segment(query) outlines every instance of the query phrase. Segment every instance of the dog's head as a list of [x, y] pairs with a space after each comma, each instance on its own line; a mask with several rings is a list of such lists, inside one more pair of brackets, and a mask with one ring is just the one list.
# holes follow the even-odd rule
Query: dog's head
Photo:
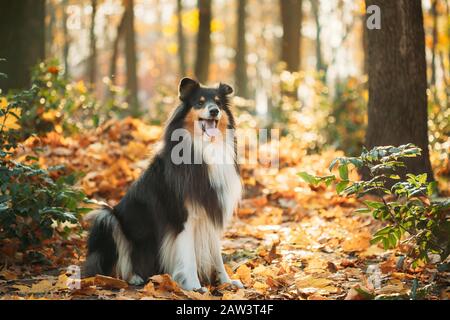
[[230, 104], [229, 97], [233, 92], [232, 87], [222, 83], [216, 87], [205, 87], [195, 80], [189, 78], [185, 78], [181, 80], [179, 87], [179, 98], [189, 110], [185, 118], [184, 124], [185, 128], [195, 135], [203, 135], [212, 138], [220, 136], [224, 136], [227, 128], [234, 128], [234, 121], [230, 109]]

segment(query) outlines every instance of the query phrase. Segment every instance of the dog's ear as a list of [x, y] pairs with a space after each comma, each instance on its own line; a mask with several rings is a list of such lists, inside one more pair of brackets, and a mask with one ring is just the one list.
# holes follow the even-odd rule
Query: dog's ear
[[229, 85], [224, 83], [220, 83], [219, 87], [219, 91], [226, 96], [227, 95], [229, 95], [233, 93], [234, 92], [233, 88]]
[[188, 78], [184, 78], [180, 81], [179, 88], [179, 97], [181, 101], [184, 101], [200, 86], [198, 82], [192, 79]]

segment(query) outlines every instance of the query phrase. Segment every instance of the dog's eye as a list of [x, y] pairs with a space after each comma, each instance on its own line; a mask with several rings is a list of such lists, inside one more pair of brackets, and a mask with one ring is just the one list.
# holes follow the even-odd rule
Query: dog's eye
[[204, 101], [199, 101], [198, 104], [199, 106], [203, 106], [204, 105]]

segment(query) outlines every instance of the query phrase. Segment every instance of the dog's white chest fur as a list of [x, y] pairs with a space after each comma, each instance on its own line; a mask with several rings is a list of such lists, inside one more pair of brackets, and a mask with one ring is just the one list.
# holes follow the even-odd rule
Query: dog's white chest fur
[[224, 223], [226, 224], [230, 219], [241, 197], [242, 187], [241, 181], [236, 169], [234, 162], [234, 150], [227, 144], [212, 144], [207, 146], [204, 152], [204, 157], [207, 158], [215, 157], [215, 159], [208, 164], [209, 179], [212, 186], [216, 192], [223, 211]]
[[[166, 272], [170, 273], [175, 280], [182, 284], [183, 288], [197, 288], [200, 284], [199, 279], [210, 280], [211, 275], [215, 273], [221, 283], [231, 281], [227, 275], [222, 261], [220, 239], [222, 230], [213, 224], [201, 203], [192, 203], [188, 201], [185, 205], [188, 211], [188, 218], [181, 233], [177, 235], [168, 235], [164, 238], [161, 253], [161, 262]], [[202, 159], [208, 164], [209, 181], [217, 194], [222, 210], [224, 226], [230, 220], [241, 197], [242, 184], [234, 163], [234, 152], [233, 145], [225, 143], [212, 143], [204, 145], [201, 149], [194, 148], [194, 152], [201, 152]]]

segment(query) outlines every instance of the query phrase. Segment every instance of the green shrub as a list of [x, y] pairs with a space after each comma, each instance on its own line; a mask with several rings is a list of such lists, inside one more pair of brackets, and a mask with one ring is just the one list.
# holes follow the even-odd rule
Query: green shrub
[[[330, 172], [337, 166], [339, 174], [339, 179], [334, 174], [323, 177], [313, 176], [304, 172], [298, 175], [308, 183], [315, 186], [323, 182], [328, 186], [336, 182], [336, 190], [339, 195], [361, 197], [369, 193], [377, 195], [378, 201], [364, 201], [365, 207], [357, 210], [358, 213], [370, 213], [376, 219], [384, 222], [384, 226], [373, 235], [372, 243], [381, 242], [385, 249], [397, 247], [401, 242], [407, 242], [413, 244], [409, 254], [414, 260], [413, 266], [420, 261], [429, 261], [429, 254], [439, 254], [442, 262], [450, 255], [450, 200], [436, 201], [431, 199], [432, 195], [435, 190], [435, 182], [428, 183], [426, 174], [416, 175], [408, 174], [402, 179], [397, 173], [398, 169], [405, 166], [402, 160], [406, 158], [415, 157], [421, 155], [421, 149], [411, 144], [395, 147], [376, 147], [370, 151], [364, 150], [359, 157], [347, 157], [335, 159], [330, 166]], [[370, 173], [371, 179], [367, 181], [349, 181], [349, 171], [352, 167], [359, 170], [366, 168]]]
[[109, 98], [102, 104], [98, 103], [94, 96], [83, 81], [72, 82], [63, 75], [57, 61], [41, 62], [32, 70], [32, 89], [18, 94], [21, 96], [20, 103], [24, 103], [25, 107], [18, 105], [16, 99], [7, 98], [22, 110], [19, 118], [23, 139], [32, 134], [42, 134], [54, 130], [68, 132], [73, 132], [83, 128], [94, 128], [112, 116], [126, 114], [126, 104], [119, 101], [123, 96], [122, 92], [113, 86], [109, 85], [107, 89]]
[[339, 82], [336, 86], [336, 94], [330, 108], [331, 108], [326, 127], [324, 127], [325, 135], [329, 144], [333, 145], [338, 149], [342, 150], [349, 155], [356, 155], [363, 146], [365, 135], [365, 131], [367, 123], [367, 100], [363, 97], [367, 96], [366, 83], [355, 78], [350, 78], [343, 82]]
[[[0, 96], [1, 105], [0, 112], [0, 241], [7, 239], [14, 239], [19, 241], [22, 250], [41, 244], [43, 240], [51, 238], [56, 234], [63, 236], [67, 236], [69, 232], [77, 229], [80, 214], [89, 210], [80, 207], [80, 203], [86, 200], [84, 194], [73, 187], [77, 176], [65, 174], [63, 167], [54, 167], [47, 170], [40, 168], [35, 158], [29, 157], [23, 162], [14, 161], [14, 150], [18, 147], [20, 142], [32, 135], [41, 134], [50, 130], [54, 127], [54, 123], [45, 121], [40, 115], [39, 108], [43, 105], [50, 110], [59, 103], [56, 98], [46, 99], [46, 103], [35, 104], [44, 97], [43, 93], [46, 89], [42, 87], [43, 81], [35, 81], [31, 89], [20, 92], [7, 98]], [[75, 225], [75, 228], [70, 228], [65, 222]], [[55, 171], [59, 171], [57, 175], [51, 175]], [[60, 176], [54, 180], [52, 176]], [[11, 120], [16, 123], [11, 126]]]

